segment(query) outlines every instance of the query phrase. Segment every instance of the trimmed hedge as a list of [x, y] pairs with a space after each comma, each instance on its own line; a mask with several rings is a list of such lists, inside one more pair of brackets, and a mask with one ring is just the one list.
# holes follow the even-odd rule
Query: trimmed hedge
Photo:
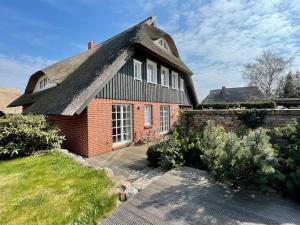
[[197, 105], [197, 109], [202, 109], [200, 110], [209, 109], [233, 109], [237, 108], [256, 109], [272, 109], [276, 108], [276, 103], [272, 101], [266, 101], [264, 102], [254, 102], [236, 103], [211, 103], [213, 104], [207, 103], [199, 104]]

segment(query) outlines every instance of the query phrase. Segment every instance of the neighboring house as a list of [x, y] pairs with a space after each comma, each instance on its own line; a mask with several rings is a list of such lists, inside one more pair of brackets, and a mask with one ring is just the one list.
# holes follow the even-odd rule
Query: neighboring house
[[223, 85], [222, 89], [211, 90], [209, 94], [202, 102], [203, 103], [207, 103], [211, 104], [216, 103], [235, 103], [248, 102], [252, 102], [268, 100], [268, 98], [261, 92], [257, 86], [241, 87], [231, 88], [227, 88]]
[[51, 120], [56, 123], [66, 137], [63, 147], [88, 157], [104, 152], [113, 150], [144, 139], [152, 135], [166, 134], [177, 118], [180, 106], [194, 106], [198, 103], [191, 77], [192, 72], [181, 60], [175, 44], [171, 36], [154, 25], [154, 19], [150, 17], [144, 21], [109, 39], [98, 45], [93, 41], [88, 44], [89, 50], [77, 55], [59, 62], [35, 73], [30, 77], [24, 94], [9, 106], [23, 106], [24, 113], [43, 114], [48, 115]]
[[22, 107], [13, 107], [11, 108], [7, 107], [8, 105], [18, 97], [20, 96], [20, 93], [18, 89], [10, 88], [0, 88], [0, 114], [7, 114], [22, 113]]

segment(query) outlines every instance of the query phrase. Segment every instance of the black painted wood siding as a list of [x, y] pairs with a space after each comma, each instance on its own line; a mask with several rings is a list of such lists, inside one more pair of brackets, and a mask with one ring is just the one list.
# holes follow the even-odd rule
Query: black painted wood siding
[[[106, 85], [97, 95], [96, 98], [98, 98], [128, 100], [140, 101], [153, 102], [172, 103], [186, 105], [192, 105], [187, 93], [186, 87], [184, 91], [176, 90], [172, 89], [172, 85], [171, 70], [169, 70], [169, 87], [164, 87], [160, 85], [161, 81], [160, 74], [160, 67], [161, 65], [157, 63], [157, 71], [158, 75], [157, 80], [157, 84], [152, 84], [147, 82], [146, 71], [146, 60], [136, 59], [142, 62], [142, 80], [134, 80], [133, 63], [133, 57], [126, 62], [126, 63], [110, 81]], [[178, 80], [183, 77], [178, 72]], [[167, 66], [163, 65], [163, 66], [168, 68]]]

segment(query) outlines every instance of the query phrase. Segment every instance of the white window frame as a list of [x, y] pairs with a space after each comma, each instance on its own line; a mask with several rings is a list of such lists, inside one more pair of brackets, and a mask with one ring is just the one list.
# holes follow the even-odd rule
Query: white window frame
[[36, 84], [33, 92], [37, 92], [48, 89], [49, 88], [56, 86], [56, 84], [49, 79], [46, 75], [42, 75], [44, 76], [41, 76], [38, 80]]
[[[127, 144], [132, 142], [133, 138], [133, 130], [132, 111], [132, 105], [128, 104], [113, 104], [112, 107], [120, 107], [119, 116], [121, 117], [118, 117], [112, 118], [112, 132], [113, 132], [114, 129], [119, 129], [122, 131], [118, 134], [117, 135], [117, 131], [115, 135], [112, 133], [112, 139], [113, 147], [118, 146], [123, 144]], [[126, 134], [128, 135], [129, 133], [130, 138], [128, 139], [124, 139], [125, 132], [124, 131], [127, 127], [127, 131]], [[124, 124], [124, 120], [130, 120], [130, 123], [126, 125], [126, 128], [125, 129]], [[121, 135], [121, 140], [119, 141], [117, 141], [117, 136], [120, 135]], [[128, 107], [128, 110], [125, 114], [124, 110], [124, 107]], [[120, 126], [117, 125], [117, 120], [120, 120]], [[112, 109], [112, 113], [118, 114], [117, 113], [119, 112], [117, 112]], [[129, 116], [128, 118], [124, 118], [124, 115]], [[114, 135], [116, 138], [116, 142], [114, 142]], [[115, 128], [113, 125], [115, 121]], [[129, 128], [130, 132], [128, 133], [127, 134]]]
[[172, 89], [178, 90], [178, 73], [173, 71], [172, 72]]
[[160, 132], [161, 134], [165, 134], [169, 132], [170, 122], [170, 111], [169, 106], [163, 105], [161, 105], [160, 108]]
[[180, 81], [180, 91], [184, 92], [184, 79], [181, 78]]
[[170, 49], [170, 47], [168, 43], [164, 38], [161, 38], [155, 41], [155, 44], [156, 42], [158, 46], [169, 52], [171, 52]]
[[[157, 63], [154, 62], [148, 59], [146, 60], [147, 64], [146, 70], [147, 72], [147, 81], [148, 83], [157, 84]], [[151, 74], [149, 74], [148, 65], [153, 66], [153, 76], [151, 76]], [[150, 75], [151, 77], [151, 78], [150, 80]]]
[[[142, 79], [142, 62], [134, 59], [133, 61], [134, 63], [134, 70], [133, 68], [134, 72], [134, 79], [137, 80], [141, 81]], [[137, 70], [136, 72], [136, 65], [138, 69]], [[137, 71], [137, 75], [136, 77], [136, 73]]]
[[144, 125], [147, 126], [152, 125], [152, 105], [145, 105], [144, 108]]
[[[169, 69], [163, 66], [161, 66], [161, 86], [165, 87], [169, 87]], [[166, 74], [166, 79], [163, 79], [163, 70]], [[164, 85], [163, 81], [166, 81]]]

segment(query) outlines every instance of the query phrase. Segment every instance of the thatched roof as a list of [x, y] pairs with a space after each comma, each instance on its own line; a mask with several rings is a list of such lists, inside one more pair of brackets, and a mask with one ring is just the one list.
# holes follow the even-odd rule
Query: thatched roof
[[16, 99], [16, 98], [20, 96], [20, 93], [18, 89], [10, 88], [0, 88], [0, 112], [2, 112], [6, 114], [17, 113], [21, 113], [22, 111], [22, 107], [17, 107], [9, 108], [7, 107], [9, 103]]
[[[28, 113], [54, 115], [72, 115], [81, 113], [98, 92], [106, 83], [126, 62], [134, 53], [135, 48], [145, 48], [152, 53], [169, 63], [189, 77], [188, 79], [192, 88], [195, 99], [196, 97], [193, 84], [190, 78], [192, 74], [191, 70], [180, 60], [177, 49], [170, 35], [154, 26], [153, 18], [151, 17], [142, 22], [111, 38], [93, 48], [73, 57], [64, 60], [54, 64], [33, 74], [30, 78], [24, 94], [9, 105], [12, 106], [26, 105], [31, 104], [24, 112]], [[38, 79], [45, 74], [48, 78], [58, 85], [45, 91], [32, 93]], [[153, 41], [163, 36], [171, 45], [171, 49], [172, 53], [165, 51], [155, 44]]]
[[203, 103], [229, 103], [248, 102], [261, 101], [268, 100], [268, 98], [255, 86], [251, 86], [249, 87], [244, 87], [228, 88], [224, 87], [221, 89], [211, 90], [209, 94], [202, 102]]

